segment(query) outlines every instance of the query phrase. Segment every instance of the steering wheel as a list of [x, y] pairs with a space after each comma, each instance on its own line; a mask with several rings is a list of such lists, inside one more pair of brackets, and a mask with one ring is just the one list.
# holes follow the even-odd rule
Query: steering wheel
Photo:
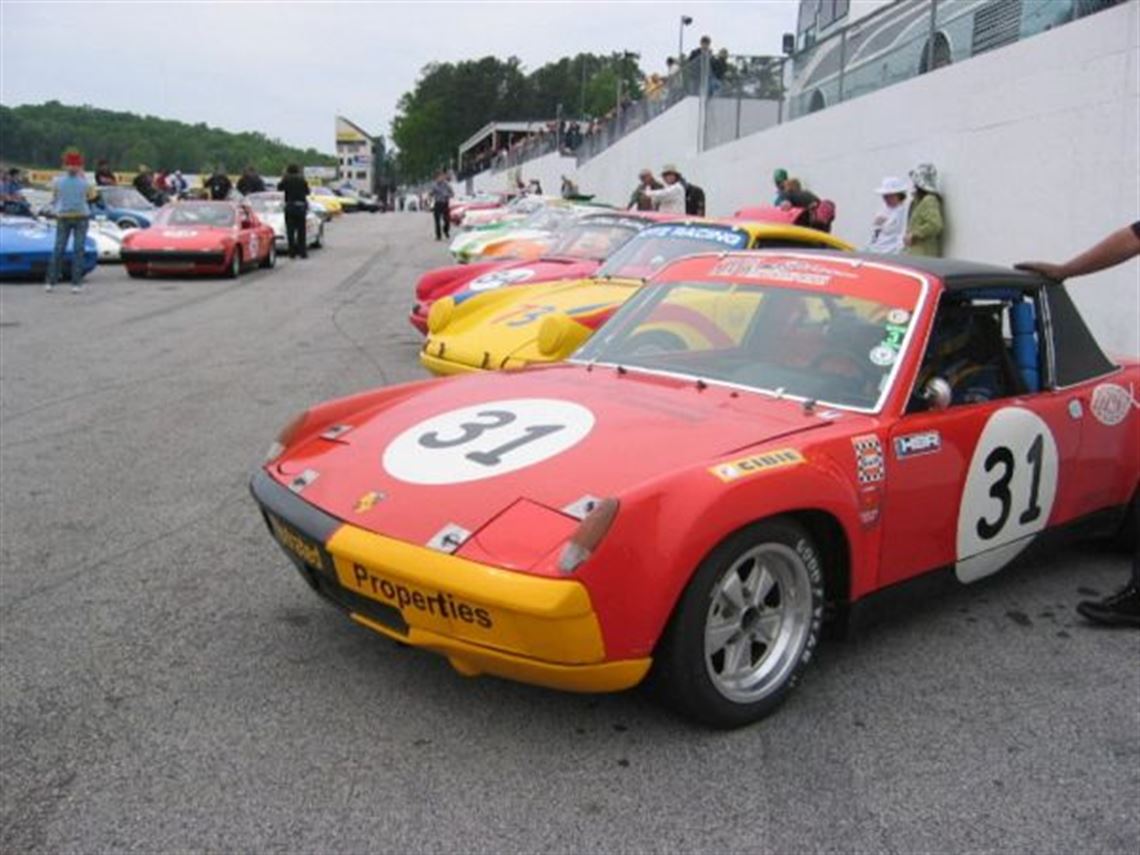
[[[827, 350], [817, 355], [810, 363], [809, 371], [857, 380], [861, 380], [865, 384], [877, 385], [879, 381], [879, 375], [875, 368], [866, 357], [849, 351], [841, 350]], [[828, 370], [829, 364], [842, 366], [849, 370]]]

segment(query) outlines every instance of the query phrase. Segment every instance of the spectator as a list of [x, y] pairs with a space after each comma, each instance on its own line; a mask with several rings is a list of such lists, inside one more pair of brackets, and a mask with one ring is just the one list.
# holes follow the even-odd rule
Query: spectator
[[303, 260], [307, 258], [306, 216], [308, 208], [307, 199], [310, 193], [310, 188], [303, 176], [299, 165], [294, 163], [287, 166], [285, 175], [276, 188], [284, 194], [284, 214], [289, 258], [299, 257]]
[[161, 171], [157, 171], [154, 175], [153, 179], [153, 183], [155, 190], [155, 204], [164, 204], [169, 193], [168, 179], [165, 173]]
[[136, 175], [132, 183], [135, 189], [145, 198], [150, 202], [155, 203], [157, 194], [153, 184], [153, 176], [149, 167], [145, 164], [140, 164]]
[[[437, 241], [450, 237], [450, 200], [454, 194], [444, 172], [439, 172], [429, 192], [432, 202], [432, 208], [435, 232], [435, 237]], [[521, 178], [518, 183], [521, 185]]]
[[579, 196], [579, 190], [576, 184], [568, 176], [562, 175], [561, 192], [561, 196], [565, 199], [570, 199]]
[[100, 186], [112, 186], [117, 184], [117, 178], [114, 172], [110, 168], [107, 160], [103, 159], [97, 162], [97, 168], [94, 175], [96, 184]]
[[777, 168], [773, 173], [773, 179], [776, 189], [776, 194], [774, 198], [773, 205], [780, 208], [786, 200], [785, 189], [785, 183], [788, 179], [788, 174], [785, 168]]
[[906, 229], [907, 210], [906, 203], [908, 185], [904, 180], [896, 177], [888, 177], [883, 179], [876, 192], [883, 198], [883, 208], [874, 216], [871, 240], [866, 247], [867, 251], [886, 254], [897, 254], [903, 251], [903, 239]]
[[662, 170], [662, 176], [665, 186], [660, 189], [650, 189], [642, 188], [640, 192], [642, 196], [647, 197], [658, 211], [683, 215], [686, 213], [686, 196], [685, 187], [679, 170], [673, 164], [666, 164]]
[[783, 182], [782, 189], [784, 200], [779, 206], [786, 211], [797, 207], [801, 212], [795, 221], [795, 225], [809, 226], [813, 210], [819, 203], [819, 198], [812, 192], [803, 188], [799, 179], [794, 177], [786, 177]]
[[724, 77], [727, 66], [727, 51], [723, 51], [723, 57], [713, 54], [711, 48], [711, 38], [707, 35], [703, 35], [700, 40], [699, 47], [691, 51], [688, 59], [691, 72], [699, 81], [702, 61], [707, 58], [709, 65], [708, 93], [713, 94], [718, 90]]
[[528, 194], [541, 196], [543, 193], [541, 185], [538, 179], [531, 179], [527, 187], [526, 191]]
[[632, 193], [627, 208], [635, 207], [639, 210], [655, 210], [656, 208], [651, 198], [644, 193], [648, 190], [660, 190], [665, 186], [656, 180], [651, 170], [645, 168], [640, 171], [638, 178], [639, 182]]
[[16, 202], [23, 201], [21, 176], [20, 169], [13, 167], [8, 169], [0, 186], [0, 200], [7, 202]]
[[64, 154], [63, 163], [67, 174], [54, 179], [52, 205], [56, 214], [55, 239], [45, 290], [50, 294], [58, 282], [69, 237], [72, 239], [71, 274], [73, 293], [81, 293], [83, 289], [84, 262], [86, 238], [90, 216], [89, 200], [94, 192], [85, 176], [83, 158], [79, 152], [71, 151]]
[[237, 191], [246, 197], [252, 193], [265, 191], [265, 185], [264, 181], [251, 164], [245, 168], [242, 175], [239, 179], [237, 185]]
[[170, 191], [173, 198], [180, 198], [188, 191], [188, 182], [185, 178], [180, 170], [176, 170], [167, 178]]
[[[1037, 261], [1023, 262], [1016, 265], [1019, 269], [1034, 271], [1059, 282], [1071, 277], [1085, 275], [1115, 266], [1140, 255], [1140, 220], [1115, 231], [1091, 248], [1062, 264]], [[1098, 601], [1080, 601], [1076, 610], [1087, 619], [1101, 624], [1140, 627], [1140, 499], [1134, 495], [1131, 508], [1132, 518], [1125, 524], [1131, 526], [1133, 541], [1131, 580], [1117, 593]]]
[[218, 201], [227, 199], [232, 189], [232, 183], [229, 177], [225, 173], [224, 168], [219, 165], [207, 180], [206, 185], [210, 199]]
[[906, 232], [904, 236], [905, 252], [910, 255], [938, 257], [942, 256], [942, 237], [944, 230], [944, 222], [941, 195], [938, 191], [937, 171], [932, 163], [921, 163], [910, 172], [910, 177], [915, 189], [913, 200], [909, 212]]

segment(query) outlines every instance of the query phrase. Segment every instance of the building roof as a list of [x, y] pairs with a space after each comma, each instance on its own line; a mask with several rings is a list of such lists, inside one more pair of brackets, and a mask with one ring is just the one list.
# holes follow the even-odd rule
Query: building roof
[[368, 132], [352, 121], [342, 116], [338, 115], [335, 118], [339, 130], [339, 125], [342, 123], [348, 126], [353, 130], [361, 135], [370, 141], [373, 140], [373, 135]]
[[490, 122], [466, 140], [459, 148], [460, 156], [488, 138], [494, 133], [502, 132], [517, 133], [527, 133], [537, 131], [545, 128], [558, 119], [549, 119], [546, 120], [512, 121], [506, 122]]

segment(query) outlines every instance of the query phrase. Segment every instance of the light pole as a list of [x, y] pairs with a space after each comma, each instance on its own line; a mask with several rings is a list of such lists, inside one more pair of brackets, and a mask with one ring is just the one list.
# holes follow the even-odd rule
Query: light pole
[[684, 61], [683, 39], [684, 35], [684, 28], [693, 23], [693, 19], [691, 16], [683, 15], [680, 17], [679, 38], [679, 50], [678, 59], [679, 63], [683, 63]]

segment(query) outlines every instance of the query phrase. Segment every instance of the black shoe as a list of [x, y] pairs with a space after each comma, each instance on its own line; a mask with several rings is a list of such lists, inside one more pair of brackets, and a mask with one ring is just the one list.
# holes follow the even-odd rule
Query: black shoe
[[1140, 589], [1130, 583], [1119, 592], [1100, 601], [1081, 601], [1076, 608], [1079, 614], [1091, 621], [1106, 625], [1140, 627]]

